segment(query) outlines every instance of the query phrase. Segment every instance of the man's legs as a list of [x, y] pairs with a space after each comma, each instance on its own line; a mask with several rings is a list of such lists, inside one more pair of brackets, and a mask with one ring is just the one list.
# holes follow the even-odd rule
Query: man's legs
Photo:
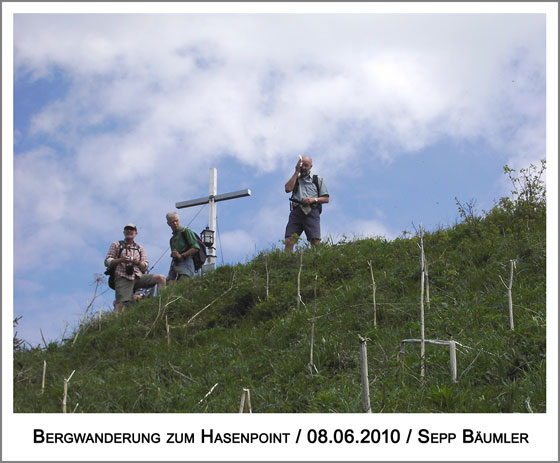
[[293, 235], [300, 235], [304, 229], [303, 223], [304, 215], [299, 208], [295, 208], [290, 212], [288, 224], [287, 223], [285, 234], [285, 252], [292, 252], [295, 244], [295, 240]]
[[141, 288], [149, 288], [153, 286], [157, 285], [157, 290], [159, 295], [162, 288], [165, 288], [166, 284], [166, 277], [161, 274], [143, 274], [140, 278], [136, 278], [134, 282], [134, 291]]
[[306, 217], [304, 223], [304, 228], [306, 235], [312, 246], [316, 246], [321, 240], [320, 223], [320, 214], [318, 209], [314, 208]]
[[295, 239], [291, 236], [285, 238], [285, 249], [283, 249], [287, 252], [293, 252], [293, 250], [295, 243]]
[[123, 310], [125, 304], [130, 302], [132, 300], [133, 296], [135, 281], [127, 279], [118, 275], [115, 275], [115, 300], [113, 303], [115, 313]]

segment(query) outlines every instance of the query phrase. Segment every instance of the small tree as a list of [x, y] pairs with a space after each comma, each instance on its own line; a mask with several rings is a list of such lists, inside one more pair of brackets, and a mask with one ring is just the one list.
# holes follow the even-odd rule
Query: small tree
[[546, 186], [543, 178], [546, 167], [546, 161], [542, 159], [540, 168], [532, 164], [527, 168], [522, 168], [518, 172], [505, 164], [504, 171], [509, 178], [513, 188], [511, 192], [511, 198], [500, 198], [499, 207], [512, 214], [522, 221], [528, 231], [535, 220], [541, 219], [546, 212]]

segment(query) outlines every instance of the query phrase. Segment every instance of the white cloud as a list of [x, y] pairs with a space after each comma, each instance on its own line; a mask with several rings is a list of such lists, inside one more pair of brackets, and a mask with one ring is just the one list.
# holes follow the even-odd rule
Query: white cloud
[[[311, 146], [336, 142], [341, 125], [359, 125], [351, 134], [357, 144], [363, 136], [405, 150], [417, 150], [441, 135], [492, 138], [509, 127], [511, 118], [525, 116], [528, 107], [545, 94], [528, 79], [539, 67], [544, 70], [544, 19], [524, 17], [451, 15], [374, 16], [286, 16], [282, 15], [226, 16], [160, 15], [150, 16], [53, 16], [47, 20], [38, 14], [16, 19], [15, 54], [17, 69], [42, 75], [54, 66], [64, 69], [73, 81], [68, 99], [57, 102], [35, 118], [34, 129], [51, 132], [89, 129], [105, 122], [123, 123], [127, 130], [119, 131], [111, 152], [119, 152], [117, 161], [131, 158], [126, 153], [131, 140], [151, 151], [131, 150], [143, 154], [151, 167], [157, 158], [187, 147], [207, 157], [226, 150], [243, 162], [251, 162], [259, 155], [262, 169], [273, 169], [278, 159]], [[515, 95], [506, 86], [515, 79], [524, 89]]]
[[[101, 15], [27, 14], [14, 17], [14, 57], [16, 86], [34, 79], [63, 79], [68, 93], [34, 113], [28, 133], [16, 126], [17, 141], [27, 137], [58, 150], [39, 148], [16, 155], [14, 169], [15, 240], [14, 259], [16, 272], [40, 263], [48, 270], [89, 259], [102, 260], [111, 240], [120, 239], [123, 224], [133, 221], [142, 229], [139, 238], [154, 262], [164, 250], [170, 233], [163, 217], [176, 201], [202, 196], [207, 191], [208, 169], [225, 157], [251, 169], [250, 180], [262, 174], [292, 169], [297, 153], [320, 153], [315, 170], [325, 177], [331, 189], [365, 162], [391, 162], [395, 157], [422, 149], [442, 139], [482, 141], [510, 154], [513, 167], [544, 157], [544, 124], [545, 16], [533, 15]], [[288, 204], [277, 189], [254, 200], [254, 216], [245, 218], [250, 233], [239, 228], [224, 231], [222, 242], [228, 260], [254, 254], [254, 247], [268, 247], [282, 239], [288, 215]], [[349, 218], [332, 203], [323, 228], [329, 233], [397, 236], [380, 218]]]
[[[232, 263], [232, 257], [236, 258], [234, 262], [240, 260], [244, 260], [243, 258], [248, 260], [256, 254], [256, 240], [247, 231], [239, 229], [222, 233], [219, 244], [221, 248], [226, 250], [224, 257], [224, 263]], [[219, 263], [221, 260], [220, 250], [217, 250]]]

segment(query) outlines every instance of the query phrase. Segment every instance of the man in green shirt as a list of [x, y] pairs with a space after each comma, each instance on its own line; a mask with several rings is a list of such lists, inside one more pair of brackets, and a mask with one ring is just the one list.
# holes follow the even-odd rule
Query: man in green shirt
[[199, 251], [200, 247], [193, 231], [188, 227], [181, 227], [179, 217], [176, 212], [169, 212], [166, 216], [167, 222], [173, 233], [170, 241], [170, 245], [172, 261], [167, 281], [176, 281], [185, 276], [191, 278], [195, 276], [195, 269], [193, 255]]

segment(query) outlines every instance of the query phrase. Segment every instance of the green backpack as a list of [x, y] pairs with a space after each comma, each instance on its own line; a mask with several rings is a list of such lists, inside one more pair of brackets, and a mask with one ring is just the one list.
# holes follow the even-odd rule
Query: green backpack
[[[191, 229], [191, 230], [194, 235], [199, 246], [199, 252], [195, 253], [192, 257], [193, 257], [194, 267], [196, 272], [201, 269], [205, 262], [207, 258], [207, 247], [201, 239], [199, 235]], [[182, 227], [181, 231], [186, 242], [188, 243], [187, 237], [185, 233], [188, 227]], [[171, 246], [171, 239], [170, 241], [170, 248]]]

